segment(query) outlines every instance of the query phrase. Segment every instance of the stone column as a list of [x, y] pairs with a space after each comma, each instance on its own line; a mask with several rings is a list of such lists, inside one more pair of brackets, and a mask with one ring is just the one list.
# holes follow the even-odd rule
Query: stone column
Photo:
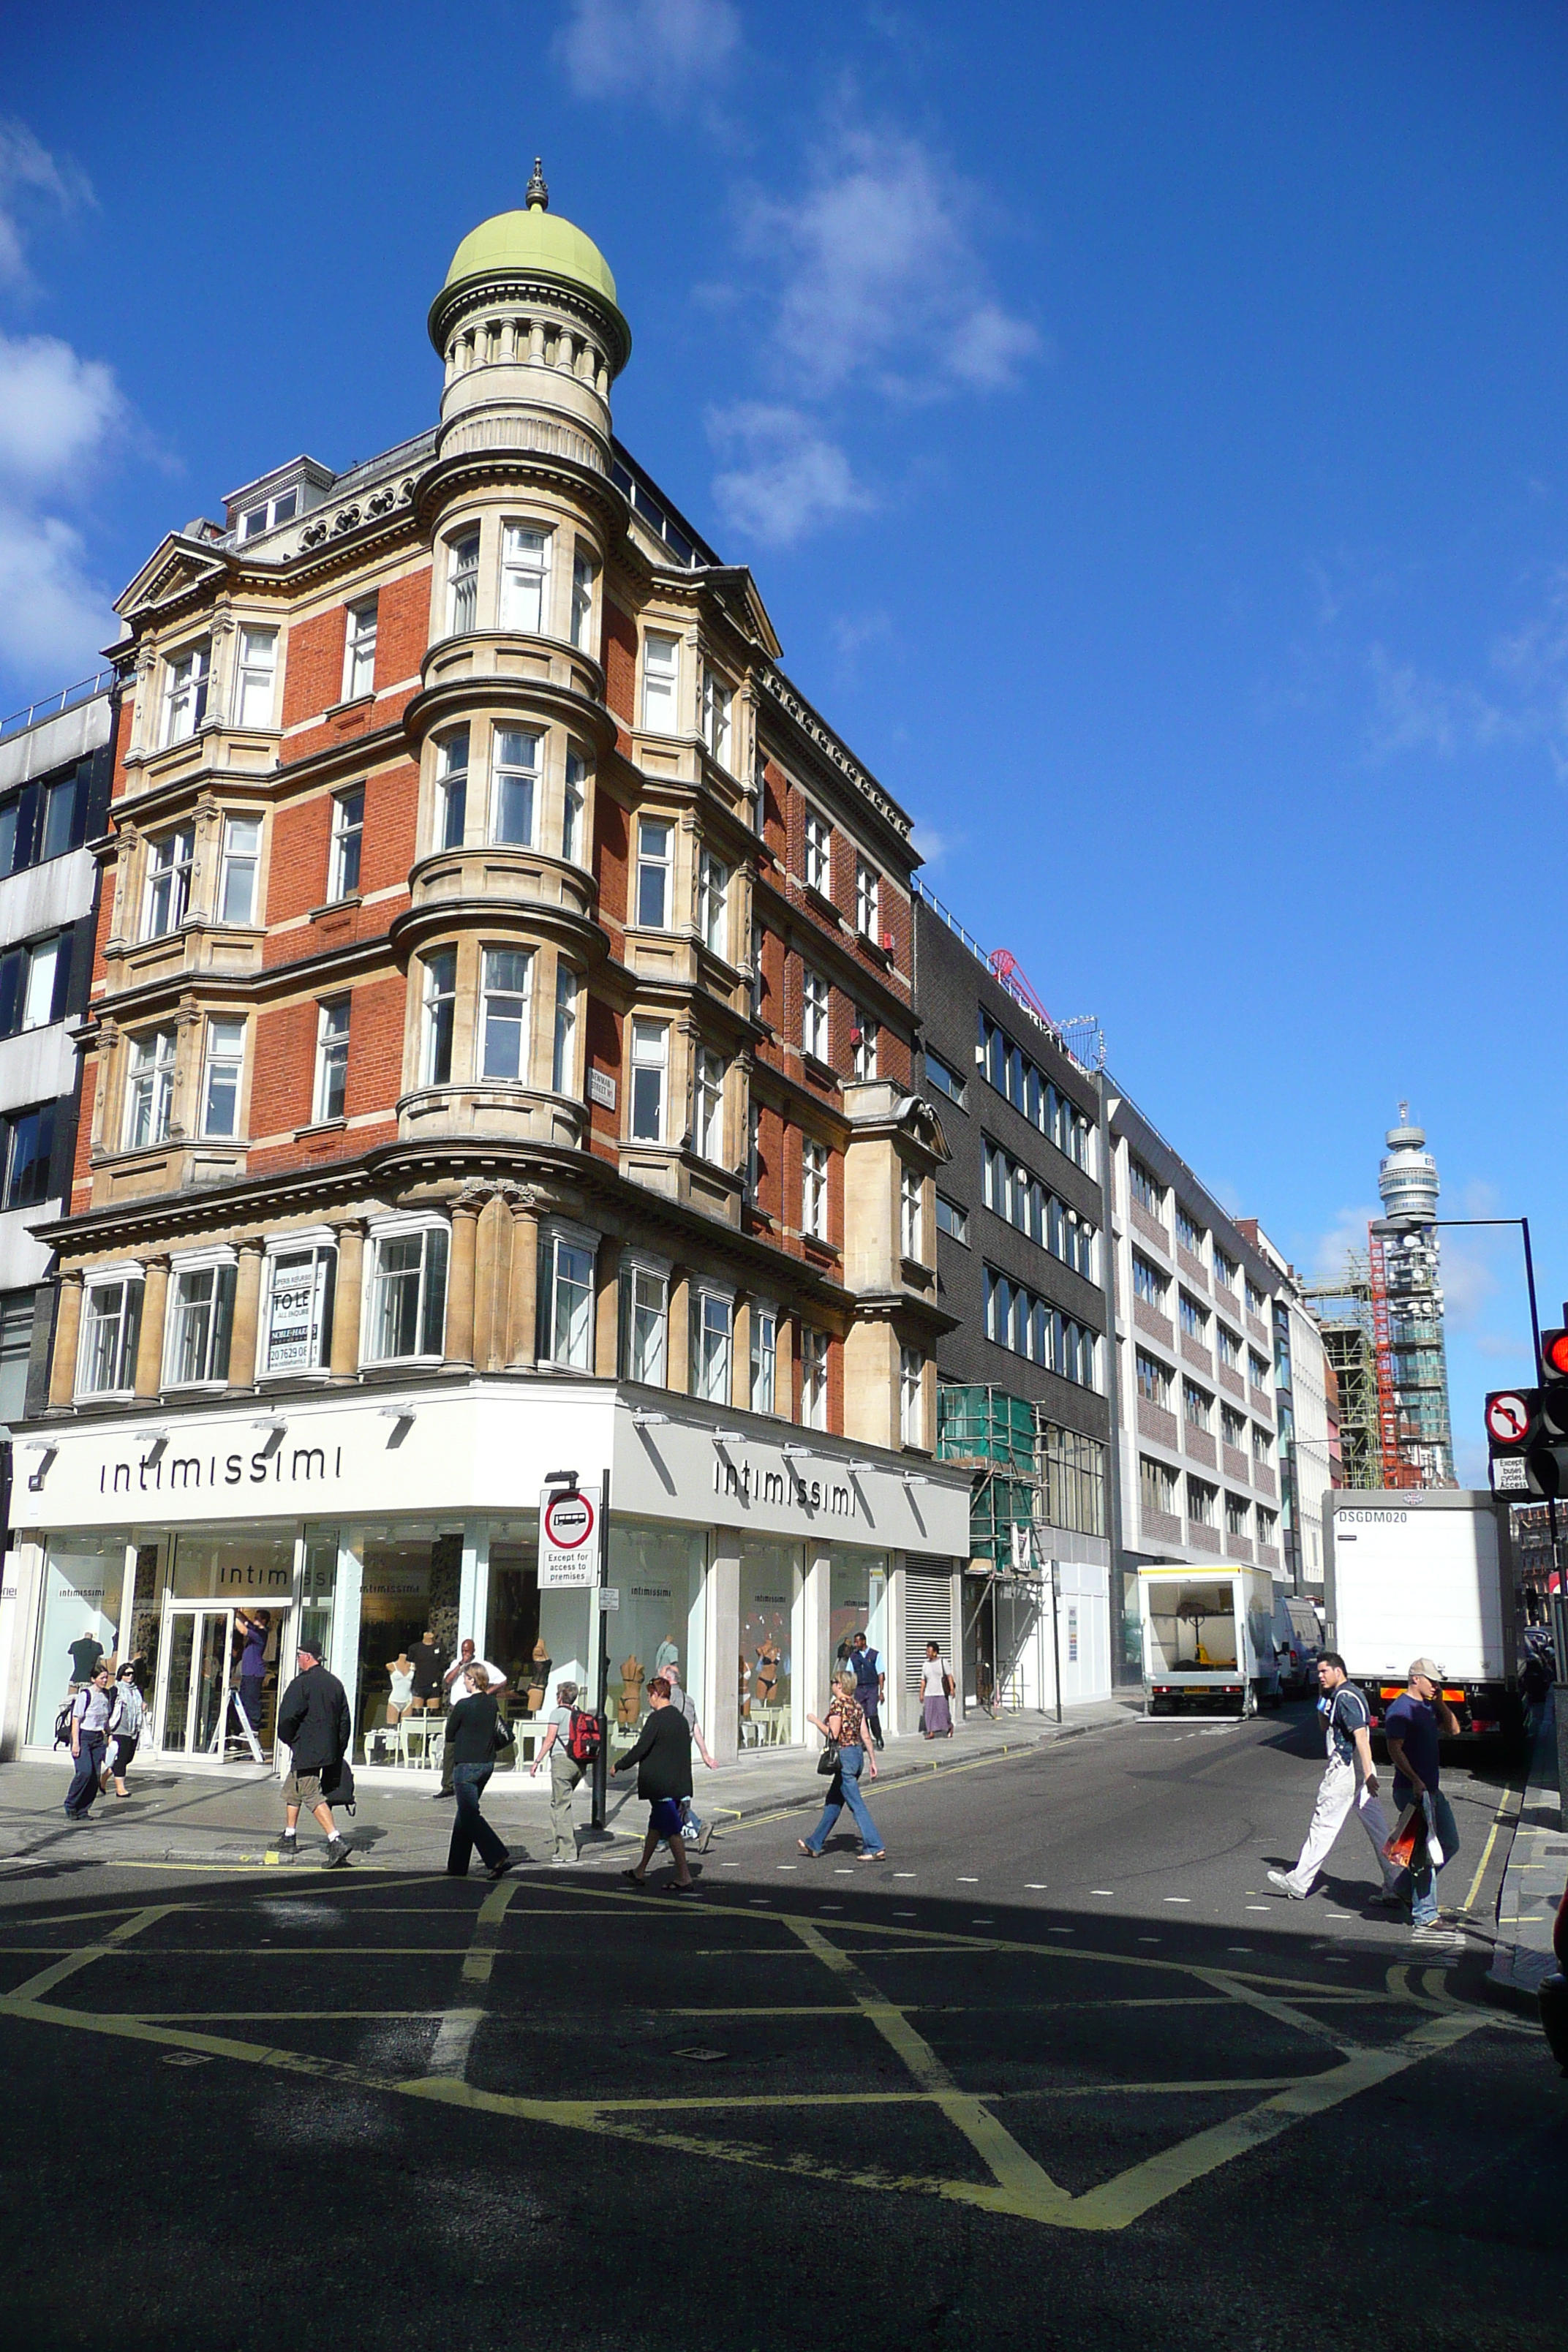
[[481, 1202], [460, 1197], [452, 1206], [451, 1247], [447, 1308], [445, 1358], [447, 1362], [472, 1368], [474, 1358], [474, 1318], [477, 1230]]
[[751, 1299], [742, 1294], [736, 1299], [732, 1318], [731, 1403], [738, 1410], [749, 1410], [751, 1402], [751, 1327], [752, 1308]]
[[670, 1391], [679, 1394], [689, 1393], [690, 1286], [687, 1270], [677, 1266], [670, 1273], [668, 1290], [668, 1326], [667, 1335], [667, 1386]]
[[361, 1221], [348, 1219], [336, 1226], [338, 1255], [329, 1370], [335, 1381], [349, 1381], [357, 1373], [359, 1362], [364, 1227]]
[[805, 1574], [797, 1617], [792, 1696], [793, 1737], [799, 1740], [806, 1737], [805, 1715], [825, 1716], [830, 1693], [831, 1559], [826, 1543], [808, 1537], [805, 1549]]
[[490, 1372], [504, 1366], [506, 1302], [510, 1268], [511, 1220], [506, 1202], [500, 1195], [491, 1195], [482, 1213], [478, 1225], [475, 1283], [474, 1360], [477, 1371]]
[[250, 1389], [255, 1384], [261, 1273], [264, 1245], [259, 1236], [247, 1237], [240, 1243], [229, 1357], [228, 1388], [232, 1391]]
[[731, 1761], [739, 1752], [739, 1695], [736, 1665], [740, 1644], [740, 1538], [732, 1528], [715, 1528], [708, 1583], [706, 1687], [701, 1696], [702, 1717], [712, 1752], [719, 1762]]
[[535, 1364], [538, 1265], [538, 1221], [531, 1205], [514, 1204], [512, 1210], [511, 1265], [508, 1318], [509, 1329], [506, 1360], [510, 1369], [532, 1369]]
[[67, 1410], [73, 1402], [79, 1346], [84, 1276], [80, 1268], [71, 1268], [60, 1276], [47, 1403], [52, 1410]]
[[134, 1394], [138, 1399], [156, 1397], [160, 1392], [169, 1265], [167, 1255], [158, 1255], [147, 1260], [134, 1380]]
[[594, 1368], [597, 1378], [614, 1380], [618, 1375], [619, 1315], [619, 1243], [608, 1236], [600, 1243], [595, 1267], [595, 1326]]

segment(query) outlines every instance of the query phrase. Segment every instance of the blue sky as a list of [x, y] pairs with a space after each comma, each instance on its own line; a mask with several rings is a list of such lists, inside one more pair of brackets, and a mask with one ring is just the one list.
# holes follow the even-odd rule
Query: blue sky
[[[1563, 1077], [1539, 1043], [1555, 1009], [1568, 721], [1567, 17], [1549, 5], [1136, 6], [748, 5], [748, 0], [566, 0], [566, 5], [110, 10], [22, 11], [0, 11], [0, 698], [7, 710], [93, 667], [110, 602], [161, 536], [300, 447], [342, 467], [429, 423], [439, 392], [423, 316], [460, 235], [521, 196], [538, 149], [556, 206], [597, 238], [616, 271], [637, 346], [616, 398], [618, 431], [728, 558], [752, 562], [795, 677], [920, 821], [934, 887], [987, 946], [1010, 946], [1054, 1013], [1099, 1014], [1118, 1076], [1217, 1192], [1310, 1268], [1373, 1205], [1382, 1131], [1407, 1095], [1439, 1159], [1449, 1214], [1530, 1214], [1548, 1308], [1568, 1289]], [[1480, 1392], [1526, 1370], [1516, 1238], [1452, 1235], [1446, 1250], [1460, 1466], [1478, 1470]]]

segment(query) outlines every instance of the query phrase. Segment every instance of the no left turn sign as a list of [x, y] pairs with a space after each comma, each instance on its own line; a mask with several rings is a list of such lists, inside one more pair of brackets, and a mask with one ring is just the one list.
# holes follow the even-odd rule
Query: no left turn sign
[[1516, 1391], [1502, 1391], [1488, 1396], [1485, 1411], [1486, 1426], [1490, 1442], [1502, 1446], [1513, 1446], [1522, 1443], [1528, 1432], [1531, 1416], [1530, 1402], [1522, 1393]]

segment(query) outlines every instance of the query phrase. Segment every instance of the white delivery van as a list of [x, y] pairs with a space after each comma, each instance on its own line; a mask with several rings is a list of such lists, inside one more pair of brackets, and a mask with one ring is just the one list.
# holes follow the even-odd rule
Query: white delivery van
[[1483, 1491], [1453, 1488], [1413, 1491], [1338, 1489], [1324, 1497], [1326, 1644], [1344, 1656], [1348, 1675], [1367, 1696], [1374, 1726], [1405, 1685], [1409, 1666], [1416, 1656], [1429, 1656], [1442, 1670], [1444, 1696], [1466, 1737], [1516, 1737], [1521, 1727], [1514, 1562], [1508, 1497]]
[[1314, 1605], [1305, 1598], [1284, 1596], [1276, 1601], [1273, 1633], [1282, 1687], [1296, 1696], [1317, 1692], [1315, 1661], [1323, 1644], [1321, 1628]]
[[1156, 1563], [1139, 1568], [1145, 1713], [1152, 1716], [1188, 1709], [1249, 1716], [1262, 1704], [1276, 1704], [1281, 1695], [1274, 1634], [1275, 1593], [1272, 1578], [1267, 1570]]

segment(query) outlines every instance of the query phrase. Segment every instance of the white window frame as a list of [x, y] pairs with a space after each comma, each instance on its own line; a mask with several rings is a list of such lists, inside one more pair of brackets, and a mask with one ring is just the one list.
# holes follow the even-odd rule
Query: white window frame
[[904, 1445], [923, 1448], [926, 1444], [924, 1393], [925, 1357], [921, 1350], [906, 1346], [900, 1346], [900, 1423], [901, 1442]]
[[533, 521], [509, 521], [502, 524], [499, 626], [503, 631], [540, 637], [549, 635], [549, 601], [552, 530]]
[[[324, 1372], [330, 1368], [330, 1343], [335, 1297], [337, 1238], [333, 1228], [321, 1225], [273, 1235], [268, 1241], [257, 1361], [257, 1380], [295, 1377], [301, 1373]], [[280, 1272], [290, 1287], [285, 1312], [296, 1318], [279, 1328]], [[274, 1353], [287, 1351], [287, 1360], [274, 1361]], [[303, 1272], [294, 1270], [303, 1261]]]
[[828, 1236], [828, 1212], [829, 1155], [827, 1146], [807, 1136], [802, 1141], [802, 1192], [801, 1228], [803, 1234], [826, 1242]]
[[166, 1299], [163, 1356], [160, 1383], [163, 1389], [224, 1388], [227, 1382], [237, 1263], [237, 1253], [226, 1247], [179, 1257], [171, 1264]]
[[[85, 1285], [73, 1393], [76, 1398], [128, 1396], [133, 1391], [145, 1275], [145, 1267], [135, 1261], [96, 1269]], [[113, 1318], [112, 1362], [110, 1368], [120, 1377], [102, 1386], [89, 1386], [87, 1376], [92, 1358], [102, 1352], [97, 1345], [100, 1334], [108, 1328], [110, 1318], [95, 1312], [94, 1301], [111, 1290], [119, 1294]]]
[[[188, 919], [195, 868], [195, 827], [187, 824], [172, 830], [148, 843], [146, 891], [142, 938], [146, 940], [170, 936]], [[164, 920], [159, 920], [160, 893], [163, 894]]]
[[379, 620], [378, 596], [374, 594], [349, 606], [347, 610], [342, 699], [344, 704], [373, 696]]
[[[131, 1150], [156, 1148], [167, 1139], [173, 1117], [178, 1032], [173, 1024], [129, 1038], [125, 1095], [124, 1149]], [[140, 1108], [144, 1103], [146, 1111], [146, 1132], [139, 1135]]]
[[[247, 1023], [242, 1018], [213, 1015], [205, 1021], [201, 1102], [201, 1130], [204, 1136], [231, 1139], [238, 1136]], [[215, 1081], [226, 1088], [232, 1087], [232, 1117], [227, 1127], [214, 1123], [214, 1094]]]
[[234, 696], [235, 723], [237, 729], [266, 732], [274, 728], [279, 633], [277, 628], [241, 624], [237, 635], [237, 655]]
[[[421, 1085], [427, 1087], [450, 1085], [455, 1047], [455, 1016], [457, 998], [457, 953], [455, 948], [437, 948], [421, 959], [421, 1040], [420, 1057]], [[443, 1013], [446, 1019], [446, 1070], [437, 1076]], [[445, 984], [443, 974], [449, 967], [450, 985]]]
[[803, 834], [803, 881], [825, 898], [831, 896], [831, 855], [832, 827], [829, 822], [808, 805], [805, 813]]
[[[667, 818], [638, 817], [637, 878], [637, 897], [633, 913], [636, 927], [667, 930], [670, 926], [673, 877], [674, 822]], [[644, 914], [644, 877], [658, 876], [661, 910], [656, 920]], [[662, 834], [665, 839], [663, 849], [648, 847], [649, 835]]]
[[478, 626], [478, 593], [481, 534], [477, 524], [461, 530], [446, 542], [447, 554], [447, 635], [453, 636], [472, 633]]
[[825, 977], [808, 965], [802, 965], [802, 1050], [824, 1066], [830, 1066], [830, 1016], [831, 989]]
[[211, 683], [211, 641], [202, 640], [170, 656], [166, 662], [163, 736], [164, 748], [189, 740], [205, 724]]
[[[480, 950], [480, 994], [476, 1076], [481, 1083], [526, 1086], [531, 1082], [532, 1046], [532, 1001], [535, 962], [534, 950], [506, 945], [483, 945]], [[516, 1030], [518, 1067], [513, 1071], [490, 1066], [492, 1019], [496, 1023], [498, 1049], [502, 1044], [502, 1033]], [[505, 1052], [498, 1052], [498, 1062], [509, 1058]], [[521, 982], [517, 977], [517, 966], [521, 966]]]
[[699, 932], [706, 947], [716, 956], [728, 960], [728, 896], [731, 869], [707, 848], [700, 850], [699, 863], [698, 909]]
[[[443, 1358], [450, 1259], [450, 1230], [445, 1218], [426, 1216], [388, 1219], [374, 1224], [365, 1243], [368, 1259], [362, 1318], [361, 1361], [367, 1364], [437, 1361]], [[389, 1282], [405, 1282], [411, 1272], [415, 1276], [415, 1349], [381, 1353], [378, 1342], [388, 1334]], [[417, 1237], [422, 1244], [415, 1265], [389, 1271], [383, 1265], [383, 1252], [393, 1244], [405, 1244]], [[433, 1295], [439, 1285], [438, 1329]]]
[[576, 1098], [576, 1040], [580, 974], [563, 959], [557, 959], [552, 1059], [552, 1090], [558, 1095]]
[[590, 651], [595, 585], [597, 567], [593, 557], [580, 547], [574, 553], [570, 612], [571, 643], [575, 649]]
[[[348, 992], [319, 1003], [312, 1104], [313, 1123], [320, 1125], [345, 1118], [348, 1063], [352, 1028], [352, 996]], [[334, 1092], [340, 1097], [336, 1108], [331, 1106]]]
[[[670, 1024], [634, 1017], [630, 1024], [628, 1105], [629, 1139], [636, 1142], [663, 1143], [668, 1139], [668, 1112]], [[650, 1089], [638, 1087], [639, 1074], [657, 1076], [655, 1132], [647, 1133], [638, 1126], [641, 1104], [647, 1100]]]
[[[262, 816], [234, 814], [225, 818], [218, 894], [218, 919], [222, 924], [243, 928], [254, 928], [257, 912], [262, 836]], [[238, 883], [246, 884], [243, 911], [237, 911], [230, 905]]]
[[734, 1293], [702, 1280], [693, 1280], [690, 1292], [690, 1395], [709, 1402], [727, 1407], [731, 1401], [733, 1373]]
[[668, 1387], [669, 1291], [670, 1269], [668, 1262], [639, 1255], [626, 1255], [621, 1262], [626, 1318], [624, 1349], [626, 1379], [640, 1384], [659, 1388]]
[[801, 1398], [801, 1425], [824, 1432], [828, 1424], [828, 1332], [812, 1326], [801, 1327], [802, 1384]]
[[[553, 1219], [540, 1228], [541, 1269], [540, 1292], [539, 1362], [548, 1368], [592, 1373], [595, 1364], [596, 1313], [595, 1276], [599, 1234]], [[563, 1252], [572, 1252], [585, 1263], [585, 1271], [574, 1267], [566, 1286], [579, 1299], [563, 1328], [562, 1316]], [[564, 1332], [565, 1348], [557, 1346]]]
[[923, 1245], [924, 1215], [923, 1205], [924, 1181], [919, 1171], [904, 1163], [900, 1171], [900, 1235], [902, 1255], [905, 1258], [924, 1265]]
[[[543, 736], [531, 730], [496, 726], [491, 734], [490, 816], [489, 839], [494, 845], [531, 848], [534, 845], [542, 783]], [[527, 820], [522, 832], [509, 833], [502, 830], [503, 807], [509, 796], [515, 796]]]
[[857, 929], [859, 935], [879, 945], [879, 888], [880, 877], [876, 868], [858, 855], [856, 869], [856, 899]]
[[330, 904], [359, 897], [363, 877], [363, 852], [364, 825], [365, 789], [362, 784], [332, 795], [330, 842]]
[[644, 633], [643, 657], [642, 731], [671, 737], [679, 730], [680, 661], [680, 640], [678, 635], [650, 628]]
[[470, 748], [468, 729], [465, 727], [441, 739], [437, 747], [437, 770], [436, 793], [436, 850], [451, 850], [462, 847], [466, 837], [468, 786]]
[[728, 771], [731, 767], [732, 734], [732, 688], [710, 667], [705, 665], [703, 671], [702, 733], [708, 750], [718, 763]]
[[778, 1309], [773, 1302], [753, 1297], [750, 1312], [750, 1405], [752, 1412], [773, 1416], [777, 1411], [777, 1355]]
[[854, 1014], [854, 1030], [852, 1034], [852, 1066], [854, 1082], [874, 1081], [878, 1076], [878, 1044], [879, 1031], [877, 1023], [857, 1008]]
[[708, 1047], [700, 1047], [697, 1053], [693, 1093], [693, 1144], [698, 1155], [712, 1165], [724, 1165], [724, 1123], [726, 1066], [721, 1056]]

